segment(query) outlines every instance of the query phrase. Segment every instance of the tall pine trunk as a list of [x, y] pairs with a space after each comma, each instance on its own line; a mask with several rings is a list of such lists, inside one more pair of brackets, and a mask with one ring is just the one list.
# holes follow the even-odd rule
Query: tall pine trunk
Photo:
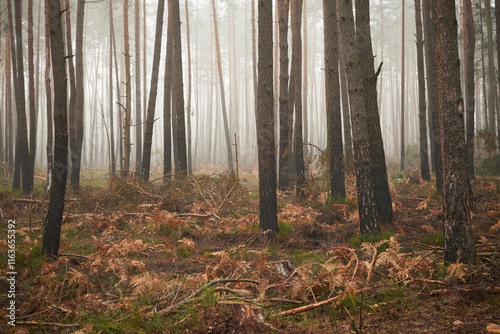
[[426, 181], [430, 181], [430, 175], [428, 157], [427, 132], [426, 105], [424, 62], [423, 47], [423, 38], [421, 12], [421, 0], [415, 0], [416, 37], [417, 53], [418, 86], [419, 98], [419, 125], [420, 159], [420, 170], [422, 179]]
[[159, 0], [158, 4], [156, 26], [156, 31], [154, 47], [153, 64], [149, 99], [147, 108], [146, 129], [144, 139], [144, 147], [143, 152], [144, 154], [142, 164], [142, 171], [141, 176], [143, 180], [148, 181], [149, 177], [151, 161], [151, 153], [153, 130], [157, 93], [160, 61], [162, 32], [163, 24], [164, 7], [165, 1], [163, 0]]
[[294, 95], [295, 117], [293, 135], [293, 157], [295, 164], [296, 191], [299, 198], [304, 196], [304, 189], [305, 178], [304, 161], [303, 138], [302, 99], [302, 43], [301, 30], [302, 12], [303, 0], [291, 0], [292, 41], [292, 58], [294, 59], [295, 67], [292, 66], [294, 85]]
[[276, 181], [276, 165], [274, 141], [273, 83], [273, 55], [272, 26], [273, 22], [272, 17], [272, 2], [265, 0], [258, 0], [258, 39], [259, 43], [258, 52], [258, 76], [257, 115], [257, 128], [259, 179], [260, 217], [260, 230], [262, 234], [269, 233], [273, 234], [278, 231], [277, 216]]
[[389, 188], [384, 148], [383, 144], [377, 100], [377, 77], [380, 72], [382, 64], [380, 64], [376, 73], [374, 70], [374, 59], [371, 39], [370, 24], [369, 0], [356, 1], [356, 35], [361, 61], [360, 65], [362, 69], [364, 102], [367, 120], [367, 130], [369, 138], [369, 148], [371, 171], [372, 179], [373, 177], [375, 198], [377, 205], [378, 220], [383, 223], [387, 223], [391, 221], [393, 217], [392, 202]]
[[217, 63], [219, 76], [219, 83], [221, 99], [223, 121], [226, 145], [228, 165], [228, 170], [233, 172], [233, 159], [231, 142], [227, 111], [226, 106], [224, 85], [222, 69], [222, 63], [219, 36], [217, 18], [217, 13], [216, 9], [215, 0], [211, 0], [212, 8], [214, 28], [215, 38], [215, 43]]
[[467, 161], [468, 165], [468, 172], [471, 179], [475, 179], [474, 162], [474, 136], [475, 126], [474, 122], [475, 104], [475, 76], [474, 78], [475, 61], [474, 57], [476, 41], [475, 32], [471, 0], [464, 0], [463, 5], [463, 11], [464, 29], [463, 33], [464, 43], [464, 71], [465, 93], [465, 102], [466, 132]]
[[468, 175], [464, 124], [463, 120], [464, 108], [461, 92], [460, 79], [460, 65], [458, 52], [457, 31], [457, 24], [454, 1], [444, 0], [435, 0], [433, 8], [434, 31], [439, 33], [435, 34], [437, 81], [439, 104], [440, 127], [442, 138], [441, 148], [443, 155], [443, 210], [445, 249], [444, 259], [446, 263], [453, 263], [457, 261], [468, 263], [474, 262], [476, 258], [476, 252], [471, 227], [471, 218], [470, 213], [472, 199], [469, 195], [470, 184]]
[[288, 82], [289, 78], [288, 71], [288, 66], [289, 62], [288, 55], [288, 32], [289, 16], [290, 0], [278, 0], [279, 22], [279, 55], [280, 59], [279, 70], [279, 152], [279, 183], [278, 185], [280, 190], [287, 190], [290, 186], [290, 177], [288, 157], [291, 153], [289, 150], [288, 133], [289, 135], [289, 128], [288, 93]]
[[50, 35], [51, 54], [54, 84], [54, 115], [55, 137], [54, 164], [52, 183], [50, 195], [50, 201], [43, 236], [43, 244], [42, 249], [44, 253], [54, 256], [58, 255], [60, 243], [60, 236], [63, 214], [67, 175], [68, 147], [67, 110], [67, 78], [65, 64], [65, 60], [64, 45], [61, 18], [60, 0], [48, 0], [49, 7], [48, 10], [49, 15]]
[[329, 169], [330, 191], [333, 198], [345, 198], [344, 163], [342, 133], [342, 122], [340, 100], [340, 89], [339, 76], [337, 14], [336, 0], [323, 0], [324, 20], [325, 70], [325, 93], [327, 112], [327, 122], [329, 165]]
[[[134, 3], [135, 15], [134, 13], [135, 23], [134, 27], [135, 29], [135, 126], [135, 130], [136, 168], [135, 175], [137, 176], [141, 175], [142, 171], [142, 132], [143, 124], [142, 126], [141, 93], [141, 72], [140, 49], [140, 7], [139, 0], [135, 0]], [[144, 73], [144, 78], [146, 77], [146, 73]]]
[[339, 0], [340, 21], [341, 33], [345, 54], [351, 112], [351, 120], [353, 132], [353, 140], [356, 171], [356, 178], [361, 234], [379, 234], [380, 230], [374, 188], [375, 186], [371, 171], [371, 159], [369, 143], [370, 139], [368, 132], [368, 116], [365, 108], [364, 91], [364, 78], [361, 66], [362, 59], [362, 55], [358, 46], [359, 42], [355, 30], [352, 0]]
[[123, 14], [124, 26], [124, 46], [125, 68], [125, 93], [126, 97], [125, 112], [125, 116], [123, 125], [123, 129], [124, 153], [124, 159], [122, 173], [121, 173], [123, 177], [127, 177], [129, 173], [130, 167], [130, 160], [131, 140], [130, 136], [131, 120], [131, 97], [132, 93], [131, 88], [131, 74], [129, 38], [128, 7], [129, 0], [124, 0], [123, 4], [124, 16]]
[[[174, 111], [176, 115], [176, 134], [177, 158], [175, 162], [176, 170], [181, 176], [185, 175], [187, 172], [187, 158], [186, 135], [183, 84], [182, 59], [181, 29], [179, 0], [172, 0], [172, 6], [173, 29], [174, 55], [173, 63], [174, 69], [174, 73], [172, 91]], [[228, 136], [228, 131], [225, 135]]]
[[75, 151], [71, 153], [71, 177], [70, 184], [74, 190], [78, 190], [80, 183], [80, 173], [82, 157], [82, 152], [84, 129], [84, 102], [85, 98], [84, 93], [84, 76], [83, 53], [83, 40], [84, 20], [85, 0], [78, 0], [77, 14], [76, 37], [75, 56], [76, 64], [75, 71], [76, 79], [75, 83], [76, 85], [75, 118], [75, 138], [76, 144]]
[[173, 29], [172, 8], [170, 0], [168, 3], [168, 20], [167, 37], [166, 56], [164, 82], [163, 116], [164, 124], [163, 122], [164, 138], [164, 148], [163, 159], [164, 169], [163, 173], [165, 177], [165, 180], [171, 176], [172, 168], [172, 111], [171, 107], [172, 93], [173, 55]]
[[431, 0], [423, 0], [422, 5], [423, 16], [424, 36], [425, 58], [427, 78], [428, 110], [428, 119], [430, 126], [429, 131], [432, 169], [436, 176], [436, 186], [438, 191], [442, 194], [442, 184], [443, 180], [442, 171], [441, 148], [441, 140], [439, 120], [439, 109], [437, 91], [437, 79], [434, 34], [434, 29], [431, 14]]

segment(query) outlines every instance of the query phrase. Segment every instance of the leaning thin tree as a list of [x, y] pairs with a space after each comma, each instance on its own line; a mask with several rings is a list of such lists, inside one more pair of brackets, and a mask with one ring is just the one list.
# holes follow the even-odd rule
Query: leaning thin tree
[[464, 110], [460, 81], [460, 66], [457, 36], [458, 26], [456, 17], [454, 0], [438, 0], [433, 2], [432, 11], [434, 30], [440, 33], [435, 34], [437, 80], [440, 124], [441, 128], [441, 147], [443, 166], [443, 204], [445, 251], [444, 261], [450, 263], [458, 261], [468, 263], [475, 261], [476, 253], [471, 227], [471, 216], [470, 212], [472, 205], [467, 161], [464, 124], [463, 120]]
[[68, 138], [67, 115], [67, 79], [65, 61], [64, 47], [61, 17], [60, 0], [48, 0], [49, 10], [50, 41], [54, 89], [54, 124], [55, 134], [53, 175], [51, 188], [49, 205], [43, 237], [43, 244], [42, 249], [44, 253], [57, 256], [60, 244], [60, 235], [63, 215], [68, 166], [67, 162], [68, 158]]

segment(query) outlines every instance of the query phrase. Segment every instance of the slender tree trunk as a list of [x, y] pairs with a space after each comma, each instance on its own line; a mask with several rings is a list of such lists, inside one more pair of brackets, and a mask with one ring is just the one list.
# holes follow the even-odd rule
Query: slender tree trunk
[[296, 187], [297, 195], [300, 198], [304, 196], [304, 186], [305, 180], [304, 161], [303, 138], [302, 105], [302, 48], [301, 25], [303, 0], [291, 0], [292, 38], [292, 56], [295, 60], [296, 67], [291, 67], [295, 72], [294, 76], [295, 116], [293, 142], [293, 148], [295, 164]]
[[463, 36], [464, 40], [464, 71], [466, 114], [466, 140], [467, 154], [468, 172], [471, 179], [475, 179], [474, 164], [474, 138], [475, 126], [474, 121], [475, 99], [475, 79], [474, 77], [475, 61], [474, 57], [476, 41], [471, 0], [464, 0], [463, 4], [464, 12], [463, 14], [464, 26]]
[[164, 81], [164, 86], [163, 117], [164, 121], [163, 125], [164, 135], [164, 154], [163, 158], [164, 168], [163, 172], [165, 179], [170, 178], [172, 170], [172, 126], [171, 122], [172, 116], [171, 107], [172, 85], [173, 61], [173, 25], [171, 1], [168, 1], [168, 23], [167, 36], [166, 57]]
[[422, 179], [426, 181], [430, 181], [430, 175], [428, 158], [427, 139], [427, 130], [425, 90], [424, 56], [423, 53], [423, 38], [421, 12], [421, 0], [415, 0], [416, 37], [417, 53], [418, 82], [419, 102], [419, 131], [420, 153], [420, 170]]
[[256, 113], [257, 99], [257, 86], [258, 82], [257, 73], [257, 57], [256, 34], [256, 30], [255, 26], [256, 24], [255, 1], [259, 1], [257, 0], [250, 0], [251, 4], [251, 16], [252, 38], [252, 53], [253, 73], [254, 95], [254, 109]]
[[226, 144], [228, 164], [228, 170], [233, 171], [233, 161], [232, 150], [228, 120], [228, 116], [226, 108], [225, 96], [223, 76], [222, 69], [222, 64], [220, 48], [219, 36], [217, 20], [217, 13], [215, 4], [215, 0], [212, 0], [212, 10], [214, 18], [213, 20], [214, 24], [215, 42], [216, 54], [217, 62], [219, 77], [219, 83], [221, 99], [223, 121], [224, 125], [224, 129]]
[[146, 120], [147, 124], [144, 139], [144, 148], [143, 150], [144, 154], [142, 164], [142, 172], [141, 176], [143, 180], [147, 182], [149, 179], [151, 160], [151, 153], [153, 129], [156, 104], [159, 70], [161, 50], [161, 45], [163, 22], [164, 8], [165, 0], [159, 0], [158, 4], [156, 26], [156, 31], [154, 48], [153, 63], [151, 82], [149, 100], [147, 110], [147, 118]]
[[[354, 173], [355, 170], [352, 137], [351, 132], [351, 119], [349, 102], [345, 55], [345, 53], [342, 38], [338, 38], [338, 54], [340, 78], [341, 96], [342, 104], [343, 122], [344, 144], [345, 146], [346, 168], [349, 173]], [[337, 16], [337, 32], [340, 32], [340, 26], [339, 4], [336, 0]]]
[[472, 200], [469, 196], [470, 187], [467, 166], [465, 135], [463, 117], [463, 101], [461, 96], [460, 75], [457, 35], [457, 24], [454, 1], [444, 0], [436, 0], [433, 9], [434, 31], [439, 32], [435, 37], [437, 74], [438, 80], [439, 111], [442, 139], [441, 148], [443, 155], [443, 201], [445, 252], [444, 259], [446, 263], [453, 263], [457, 261], [468, 263], [474, 262], [476, 258], [476, 252], [471, 227], [471, 219], [470, 212]]
[[[136, 83], [135, 92], [135, 106], [136, 110], [135, 131], [136, 139], [135, 137], [136, 159], [136, 169], [135, 173], [136, 177], [140, 176], [142, 173], [142, 126], [141, 93], [141, 72], [140, 49], [140, 7], [139, 0], [134, 0], [135, 8], [135, 26], [134, 24], [135, 32], [135, 85]], [[144, 73], [144, 78], [146, 78], [146, 73]]]
[[339, 81], [338, 44], [337, 15], [336, 0], [323, 0], [324, 20], [324, 34], [325, 56], [325, 92], [327, 111], [327, 117], [329, 165], [329, 172], [330, 190], [332, 198], [345, 198], [345, 186], [344, 163], [342, 133], [342, 119], [340, 101], [340, 85]]
[[54, 132], [53, 127], [52, 92], [52, 82], [51, 55], [50, 36], [49, 11], [48, 0], [44, 0], [45, 36], [46, 58], [45, 77], [46, 99], [47, 130], [47, 142], [46, 146], [47, 164], [47, 193], [51, 190], [53, 166], [53, 134]]
[[431, 0], [423, 0], [422, 3], [423, 16], [424, 36], [425, 58], [427, 74], [428, 112], [428, 117], [430, 125], [430, 143], [432, 168], [436, 176], [436, 186], [438, 191], [442, 194], [442, 187], [443, 177], [442, 172], [441, 147], [441, 140], [439, 120], [439, 109], [437, 91], [437, 80], [434, 35], [434, 29], [431, 16]]
[[405, 87], [405, 5], [404, 0], [402, 0], [402, 48], [401, 46], [402, 53], [401, 60], [402, 64], [401, 69], [401, 108], [400, 113], [401, 111], [400, 126], [401, 135], [400, 158], [400, 171], [404, 171], [405, 161], [405, 94], [406, 96]]
[[30, 169], [34, 171], [35, 160], [36, 152], [37, 144], [36, 146], [37, 138], [37, 110], [35, 104], [36, 97], [35, 94], [35, 75], [34, 52], [33, 29], [33, 0], [28, 0], [28, 55], [29, 77], [28, 79], [29, 83], [29, 104], [30, 126], [29, 142], [30, 162], [31, 164]]
[[258, 73], [259, 79], [258, 83], [257, 110], [257, 129], [258, 151], [260, 208], [260, 230], [262, 234], [273, 234], [278, 232], [277, 215], [276, 182], [276, 166], [274, 140], [273, 85], [273, 53], [272, 28], [273, 22], [272, 17], [272, 2], [265, 0], [258, 0], [258, 22], [259, 26], [258, 33], [259, 46], [258, 51]]
[[130, 59], [129, 42], [129, 35], [128, 12], [128, 0], [124, 0], [123, 6], [124, 12], [124, 46], [125, 68], [125, 86], [126, 84], [125, 92], [126, 98], [125, 113], [125, 117], [123, 127], [124, 139], [124, 158], [122, 174], [123, 177], [127, 177], [129, 173], [130, 165], [130, 151], [131, 147], [130, 138], [131, 114], [131, 94], [132, 96], [131, 87]]
[[54, 83], [54, 114], [55, 136], [54, 165], [49, 207], [46, 220], [43, 237], [43, 244], [42, 249], [44, 253], [54, 256], [58, 255], [60, 243], [60, 235], [64, 208], [64, 204], [68, 167], [67, 163], [68, 153], [67, 105], [67, 77], [66, 73], [64, 47], [61, 17], [60, 0], [48, 0], [49, 10], [50, 38]]
[[109, 90], [109, 109], [110, 135], [110, 176], [112, 179], [116, 173], [116, 157], [115, 152], [114, 129], [114, 117], [113, 94], [113, 69], [113, 38], [114, 34], [113, 23], [113, 7], [112, 0], [110, 0], [109, 3], [110, 27], [110, 31], [109, 44], [110, 47], [109, 52]]
[[289, 78], [288, 71], [288, 66], [289, 62], [288, 55], [288, 32], [289, 16], [290, 0], [278, 0], [279, 22], [279, 30], [280, 68], [280, 73], [279, 77], [280, 81], [279, 86], [279, 130], [280, 128], [279, 138], [279, 190], [287, 190], [290, 186], [290, 180], [288, 159], [289, 151], [288, 138], [289, 128], [288, 93], [288, 82]]
[[76, 79], [75, 124], [75, 130], [76, 150], [71, 153], [72, 168], [70, 176], [71, 176], [70, 184], [74, 190], [78, 190], [80, 182], [80, 173], [82, 157], [82, 152], [84, 129], [84, 103], [85, 99], [84, 90], [84, 82], [83, 47], [84, 20], [85, 0], [78, 0], [77, 15], [76, 38], [75, 54], [76, 62], [76, 66], [75, 71], [76, 75]]
[[174, 73], [172, 91], [174, 110], [176, 117], [176, 130], [177, 138], [176, 143], [178, 152], [178, 156], [175, 163], [176, 171], [182, 176], [187, 173], [187, 157], [186, 136], [185, 117], [184, 102], [183, 83], [182, 60], [181, 27], [180, 17], [179, 0], [172, 0], [173, 31], [174, 47], [174, 60], [173, 58]]
[[[15, 28], [16, 36], [14, 39], [14, 31], [12, 17], [12, 10], [11, 1], [7, 0], [11, 44], [12, 64], [16, 102], [17, 125], [16, 140], [16, 153], [15, 157], [18, 170], [22, 170], [22, 186], [23, 194], [27, 194], [33, 190], [34, 172], [32, 166], [28, 144], [27, 123], [25, 110], [26, 110], [25, 100], [24, 77], [23, 52], [22, 27], [22, 5], [21, 1], [15, 1], [15, 19], [16, 23]], [[18, 172], [17, 181], [15, 172], [14, 179], [14, 188], [20, 189], [20, 182], [21, 178]]]
[[185, 0], [186, 20], [187, 39], [188, 63], [188, 90], [187, 113], [186, 112], [187, 120], [187, 150], [188, 170], [188, 174], [192, 175], [193, 171], [192, 154], [192, 146], [191, 123], [191, 106], [192, 94], [191, 96], [192, 88], [192, 79], [191, 56], [190, 33], [189, 25], [189, 21], [188, 0]]
[[[500, 82], [500, 0], [495, 0], [495, 7], [496, 29], [496, 42], [497, 56], [498, 82]], [[498, 146], [500, 149], [500, 108], [496, 111], [498, 111], [497, 117], [498, 141]], [[497, 96], [500, 96], [500, 92], [498, 93], [499, 95]], [[473, 122], [473, 117], [472, 120]]]
[[8, 165], [9, 173], [13, 174], [14, 170], [14, 159], [13, 155], [14, 151], [14, 129], [13, 114], [14, 112], [12, 104], [12, 60], [11, 45], [12, 41], [8, 32], [6, 32], [5, 41], [6, 39], [5, 64], [5, 75], [6, 79], [5, 86], [5, 101], [6, 109], [5, 107], [6, 115], [7, 119], [6, 120], [7, 131], [6, 132], [7, 145], [6, 160], [8, 161]]
[[487, 30], [488, 60], [488, 113], [489, 111], [488, 119], [489, 131], [491, 138], [489, 147], [489, 151], [491, 152], [495, 151], [496, 126], [495, 121], [496, 112], [497, 106], [497, 84], [495, 81], [494, 52], [493, 45], [494, 44], [492, 35], [491, 10], [491, 5], [490, 0], [484, 0], [485, 12], [485, 18]]
[[[303, 14], [303, 73], [302, 77], [303, 82], [302, 97], [302, 107], [303, 129], [303, 140], [306, 144], [310, 142], [309, 136], [308, 111], [308, 46], [307, 39], [308, 35], [307, 30], [307, 2], [304, 2], [302, 16]], [[304, 144], [303, 149], [303, 154], [306, 162], [305, 171], [306, 176], [309, 168], [307, 164], [309, 159], [308, 150], [308, 146]]]

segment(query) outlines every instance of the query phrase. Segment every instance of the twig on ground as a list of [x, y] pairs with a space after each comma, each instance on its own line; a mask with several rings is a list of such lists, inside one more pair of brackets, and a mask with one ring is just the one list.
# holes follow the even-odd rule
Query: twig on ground
[[255, 280], [245, 279], [222, 279], [213, 281], [207, 283], [195, 292], [190, 295], [190, 296], [178, 303], [174, 305], [168, 307], [157, 313], [163, 315], [168, 313], [185, 304], [193, 299], [207, 289], [208, 287], [222, 283], [244, 282], [256, 284], [261, 284], [261, 282]]
[[92, 260], [92, 258], [82, 255], [77, 254], [63, 253], [59, 252], [58, 255], [60, 256], [75, 257], [82, 258], [88, 260]]
[[49, 322], [45, 322], [25, 321], [16, 321], [17, 326], [18, 325], [40, 326], [40, 325], [47, 326], [63, 327], [67, 328], [72, 327], [77, 327], [82, 325], [80, 324], [66, 324]]
[[[343, 296], [344, 295], [337, 295], [337, 296], [315, 303], [309, 304], [304, 306], [289, 310], [278, 313], [277, 316], [288, 316], [293, 315], [311, 310], [319, 307], [333, 302]], [[374, 288], [375, 287], [366, 287], [362, 289], [355, 290], [354, 293], [358, 293], [362, 291], [368, 291]]]

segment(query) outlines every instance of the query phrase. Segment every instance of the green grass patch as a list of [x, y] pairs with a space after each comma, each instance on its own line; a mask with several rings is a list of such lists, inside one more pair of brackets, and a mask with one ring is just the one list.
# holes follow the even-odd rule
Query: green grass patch
[[294, 228], [292, 224], [290, 222], [279, 220], [278, 225], [279, 230], [276, 236], [278, 241], [283, 242], [289, 240], [289, 239], [292, 234]]
[[433, 232], [435, 233], [429, 233], [423, 236], [423, 242], [428, 245], [433, 245], [441, 247], [444, 247], [444, 236], [443, 234], [438, 232]]

